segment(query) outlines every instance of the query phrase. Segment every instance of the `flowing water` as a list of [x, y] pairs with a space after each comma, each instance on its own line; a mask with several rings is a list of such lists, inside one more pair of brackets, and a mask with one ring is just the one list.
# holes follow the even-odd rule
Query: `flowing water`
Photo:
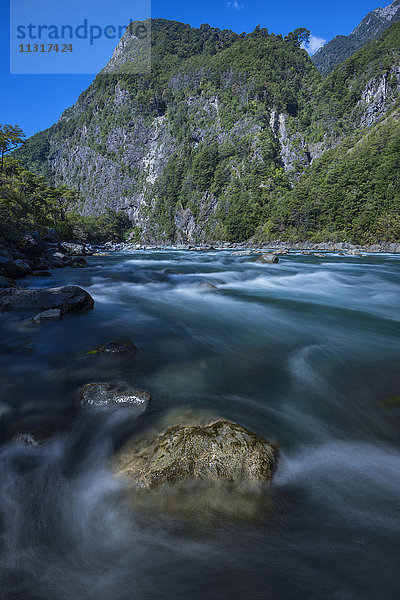
[[[140, 251], [90, 258], [88, 269], [53, 271], [53, 280], [32, 278], [23, 282], [30, 287], [79, 284], [96, 299], [95, 311], [35, 327], [24, 324], [30, 315], [0, 314], [0, 434], [5, 442], [0, 448], [0, 598], [18, 600], [149, 600], [165, 599], [220, 600], [266, 599], [400, 600], [400, 256], [372, 255], [363, 258], [332, 255], [325, 260], [294, 253], [281, 258], [279, 265], [259, 265], [228, 251], [206, 252]], [[183, 527], [169, 519], [133, 512], [121, 501], [123, 484], [112, 476], [107, 461], [121, 429], [143, 425], [126, 421], [114, 412], [94, 424], [89, 417], [75, 416], [73, 405], [79, 386], [90, 381], [122, 381], [152, 392], [151, 419], [171, 408], [204, 408], [236, 421], [260, 435], [280, 443], [280, 462], [269, 494], [271, 507], [252, 522], [213, 520], [199, 528]], [[22, 422], [59, 423], [60, 433], [36, 447], [8, 437]], [[102, 361], [91, 351], [114, 339], [131, 339], [141, 351], [136, 362]]]

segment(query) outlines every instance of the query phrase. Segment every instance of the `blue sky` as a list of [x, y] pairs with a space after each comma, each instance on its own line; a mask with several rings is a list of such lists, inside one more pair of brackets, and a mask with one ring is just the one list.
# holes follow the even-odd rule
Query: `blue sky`
[[[330, 40], [337, 34], [348, 34], [368, 12], [380, 5], [387, 6], [392, 1], [366, 0], [334, 0], [328, 3], [317, 0], [230, 0], [204, 0], [200, 2], [189, 2], [185, 0], [152, 0], [151, 15], [184, 22], [197, 26], [205, 22], [217, 27], [231, 29], [237, 32], [252, 31], [258, 23], [272, 32], [285, 34], [298, 27], [307, 27], [315, 37]], [[9, 0], [0, 0], [0, 123], [19, 124], [29, 136], [52, 125], [66, 108], [72, 105], [81, 93], [93, 80], [95, 74], [77, 75], [22, 75], [10, 74], [10, 13]], [[79, 0], [82, 19], [87, 17], [95, 22], [107, 21], [112, 6], [112, 23], [116, 24], [137, 16], [132, 7], [138, 8], [132, 0], [96, 0], [96, 11], [89, 9], [94, 0]], [[70, 3], [51, 2], [52, 21], [65, 22], [65, 10]], [[29, 0], [32, 5], [40, 5], [50, 0]], [[22, 3], [27, 0], [10, 0]]]

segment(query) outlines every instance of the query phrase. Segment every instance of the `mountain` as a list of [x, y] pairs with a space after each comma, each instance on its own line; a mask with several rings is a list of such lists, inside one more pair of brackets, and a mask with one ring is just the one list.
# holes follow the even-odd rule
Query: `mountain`
[[[18, 155], [30, 169], [50, 179], [52, 183], [77, 189], [81, 198], [78, 208], [83, 215], [100, 214], [109, 209], [126, 214], [130, 219], [137, 239], [146, 242], [202, 243], [208, 241], [245, 241], [256, 233], [261, 238], [297, 239], [305, 236], [322, 239], [363, 240], [368, 232], [368, 219], [358, 229], [350, 226], [362, 208], [362, 199], [351, 205], [352, 187], [344, 207], [339, 186], [334, 186], [335, 194], [326, 195], [326, 182], [316, 175], [318, 169], [339, 168], [335, 176], [340, 182], [345, 171], [350, 182], [352, 170], [360, 167], [347, 159], [358, 156], [359, 149], [382, 143], [382, 137], [370, 135], [385, 123], [391, 135], [398, 136], [397, 109], [400, 86], [400, 24], [394, 24], [382, 35], [336, 68], [328, 78], [323, 79], [301, 45], [306, 30], [297, 30], [284, 38], [259, 27], [250, 34], [238, 34], [204, 25], [197, 29], [180, 23], [157, 19], [152, 21], [152, 71], [147, 75], [127, 75], [121, 73], [132, 59], [129, 32], [124, 36], [106, 68], [54, 126], [30, 139]], [[379, 219], [385, 213], [392, 224], [383, 234], [392, 237], [397, 222], [396, 193], [397, 171], [389, 160], [387, 198], [381, 207], [379, 199], [372, 202], [374, 218]], [[330, 197], [332, 224], [313, 214], [313, 201], [322, 191], [321, 207]], [[369, 165], [363, 189], [374, 185]], [[373, 151], [377, 169], [384, 154]], [[344, 228], [341, 218], [348, 219], [350, 224]], [[396, 152], [394, 141], [389, 152]]]
[[[306, 112], [312, 90], [320, 79], [306, 52], [301, 49], [301, 31], [285, 39], [259, 27], [251, 34], [238, 34], [204, 25], [198, 29], [177, 22], [155, 19], [152, 23], [152, 71], [147, 75], [118, 74], [131, 60], [129, 31], [125, 35], [106, 69], [80, 97], [76, 105], [66, 111], [55, 126], [31, 139], [20, 154], [32, 170], [49, 176], [56, 185], [64, 184], [77, 189], [83, 197], [81, 209], [84, 213], [101, 212], [106, 208], [125, 211], [129, 215], [142, 239], [150, 241], [183, 241], [212, 239], [247, 239], [261, 221], [265, 200], [291, 186], [281, 158], [278, 132], [285, 129], [287, 118], [299, 119]], [[308, 156], [305, 151], [297, 160], [308, 164]], [[285, 159], [288, 164], [294, 158], [287, 148]]]
[[349, 36], [339, 35], [325, 45], [314, 55], [312, 59], [315, 65], [324, 76], [328, 75], [337, 65], [351, 56], [358, 50], [374, 39], [378, 37], [389, 27], [396, 22], [400, 21], [400, 0], [395, 0], [392, 4], [384, 8], [378, 8], [369, 13], [353, 31]]
[[268, 221], [257, 231], [253, 241], [259, 243], [275, 239], [287, 240], [342, 241], [357, 243], [373, 243], [377, 241], [397, 242], [400, 238], [400, 120], [400, 22], [391, 27], [384, 34], [343, 63], [325, 80], [318, 91], [314, 119], [322, 121], [333, 130], [341, 130], [342, 134], [334, 143], [325, 144], [325, 152], [307, 168], [298, 183], [290, 190], [283, 194], [270, 210]]

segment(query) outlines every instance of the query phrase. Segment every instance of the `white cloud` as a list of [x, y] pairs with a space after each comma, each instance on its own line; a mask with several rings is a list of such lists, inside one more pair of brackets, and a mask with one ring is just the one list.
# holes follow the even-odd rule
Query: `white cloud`
[[239, 0], [231, 0], [227, 2], [227, 7], [239, 11], [245, 7], [237, 1]]
[[327, 40], [313, 35], [310, 35], [309, 41], [308, 43], [304, 43], [302, 44], [302, 48], [306, 50], [311, 56], [317, 52], [320, 48], [326, 44]]

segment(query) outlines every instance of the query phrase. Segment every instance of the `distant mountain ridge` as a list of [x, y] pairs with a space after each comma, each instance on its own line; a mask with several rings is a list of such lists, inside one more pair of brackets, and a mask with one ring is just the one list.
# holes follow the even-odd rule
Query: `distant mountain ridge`
[[400, 21], [400, 0], [395, 0], [392, 4], [384, 8], [379, 7], [367, 14], [357, 27], [353, 30], [349, 36], [339, 35], [325, 45], [314, 55], [312, 59], [315, 65], [322, 74], [326, 76], [339, 64], [351, 56], [358, 50], [374, 39], [378, 37], [388, 28], [393, 24]]

